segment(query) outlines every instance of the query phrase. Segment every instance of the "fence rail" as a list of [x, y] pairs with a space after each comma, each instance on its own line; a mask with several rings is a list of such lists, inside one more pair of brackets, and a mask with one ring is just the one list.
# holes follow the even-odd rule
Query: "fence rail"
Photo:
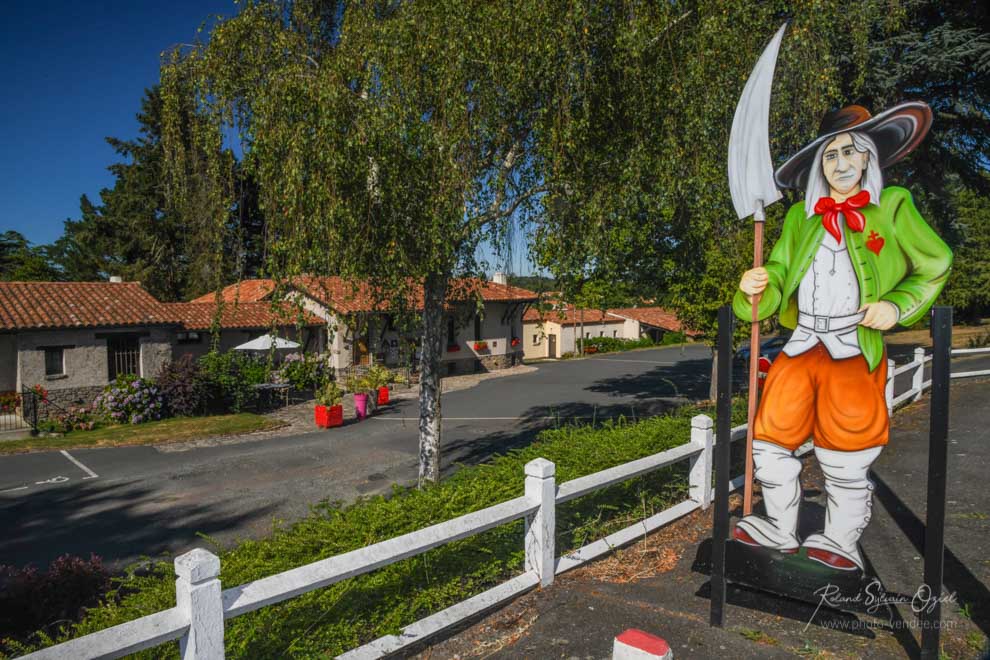
[[[606, 554], [697, 509], [706, 509], [712, 502], [712, 460], [715, 441], [712, 418], [700, 414], [692, 419], [689, 442], [676, 448], [556, 485], [554, 463], [541, 458], [526, 463], [523, 496], [394, 538], [229, 589], [220, 590], [219, 557], [198, 548], [175, 559], [177, 602], [176, 607], [23, 656], [35, 660], [54, 658], [114, 658], [178, 639], [184, 660], [218, 660], [224, 658], [224, 620], [360, 575], [521, 518], [526, 520], [524, 573], [503, 583], [405, 627], [400, 634], [382, 637], [340, 656], [349, 660], [376, 658], [402, 650], [468, 618], [538, 586], [549, 586], [557, 575]], [[556, 506], [581, 496], [684, 460], [689, 461], [689, 498], [631, 526], [558, 557], [555, 552]], [[887, 403], [891, 410], [904, 401], [917, 399], [932, 382], [924, 379], [924, 367], [932, 359], [917, 348], [912, 361], [899, 367], [888, 364]], [[894, 378], [911, 372], [912, 387], [894, 398]], [[732, 442], [745, 437], [746, 424], [732, 428]], [[953, 355], [990, 353], [988, 349], [954, 349]], [[953, 378], [990, 374], [988, 370], [955, 373]], [[741, 475], [730, 481], [730, 488], [740, 488], [744, 479]], [[811, 450], [810, 441], [796, 451], [799, 455]]]

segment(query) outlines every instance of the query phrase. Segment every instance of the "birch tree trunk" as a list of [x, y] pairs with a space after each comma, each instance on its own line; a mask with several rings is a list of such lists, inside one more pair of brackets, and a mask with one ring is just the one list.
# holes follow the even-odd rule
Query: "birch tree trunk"
[[423, 334], [421, 345], [419, 406], [419, 464], [418, 487], [438, 482], [440, 477], [440, 446], [441, 438], [440, 375], [441, 342], [444, 330], [443, 313], [448, 278], [443, 274], [431, 274], [424, 282]]

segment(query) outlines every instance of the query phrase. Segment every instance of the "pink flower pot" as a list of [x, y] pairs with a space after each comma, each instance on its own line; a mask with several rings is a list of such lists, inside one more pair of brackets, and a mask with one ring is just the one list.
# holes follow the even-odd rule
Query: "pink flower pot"
[[356, 416], [360, 420], [366, 418], [368, 415], [367, 405], [368, 407], [368, 395], [365, 393], [354, 393], [354, 400]]

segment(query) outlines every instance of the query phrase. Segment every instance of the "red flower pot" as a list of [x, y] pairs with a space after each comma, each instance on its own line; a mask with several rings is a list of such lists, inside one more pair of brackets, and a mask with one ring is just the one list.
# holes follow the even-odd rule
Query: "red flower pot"
[[453, 344], [446, 347], [446, 351], [449, 352], [458, 352], [462, 349], [461, 348], [459, 344]]
[[386, 385], [377, 389], [377, 405], [385, 405], [389, 403], [389, 389]]
[[331, 406], [316, 405], [315, 408], [315, 421], [317, 426], [321, 428], [331, 428], [343, 425], [343, 409], [341, 405]]
[[343, 424], [343, 409], [342, 405], [337, 405], [333, 406], [327, 407], [327, 427], [330, 428], [344, 425]]
[[329, 426], [328, 419], [328, 407], [321, 405], [315, 405], [315, 422], [318, 427], [322, 428], [326, 428]]

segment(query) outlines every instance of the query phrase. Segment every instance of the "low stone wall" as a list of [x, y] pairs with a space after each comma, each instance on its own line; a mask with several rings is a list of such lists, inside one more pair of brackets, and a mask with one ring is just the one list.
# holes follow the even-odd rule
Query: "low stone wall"
[[[85, 406], [91, 405], [96, 397], [103, 391], [103, 387], [97, 386], [85, 386], [60, 389], [48, 389], [48, 400], [49, 404], [41, 403], [38, 409], [38, 420], [45, 419], [52, 415], [58, 415], [72, 407]], [[31, 421], [33, 414], [33, 398], [25, 394], [22, 413], [24, 420]]]
[[77, 387], [62, 389], [50, 389], [48, 398], [50, 402], [60, 407], [65, 408], [72, 406], [89, 406], [93, 401], [103, 390], [103, 386], [89, 386], [87, 387]]
[[442, 375], [458, 375], [494, 371], [509, 368], [523, 363], [523, 351], [518, 351], [506, 354], [486, 355], [471, 356], [463, 359], [451, 360], [446, 360], [443, 364], [447, 365], [446, 370], [441, 370]]

